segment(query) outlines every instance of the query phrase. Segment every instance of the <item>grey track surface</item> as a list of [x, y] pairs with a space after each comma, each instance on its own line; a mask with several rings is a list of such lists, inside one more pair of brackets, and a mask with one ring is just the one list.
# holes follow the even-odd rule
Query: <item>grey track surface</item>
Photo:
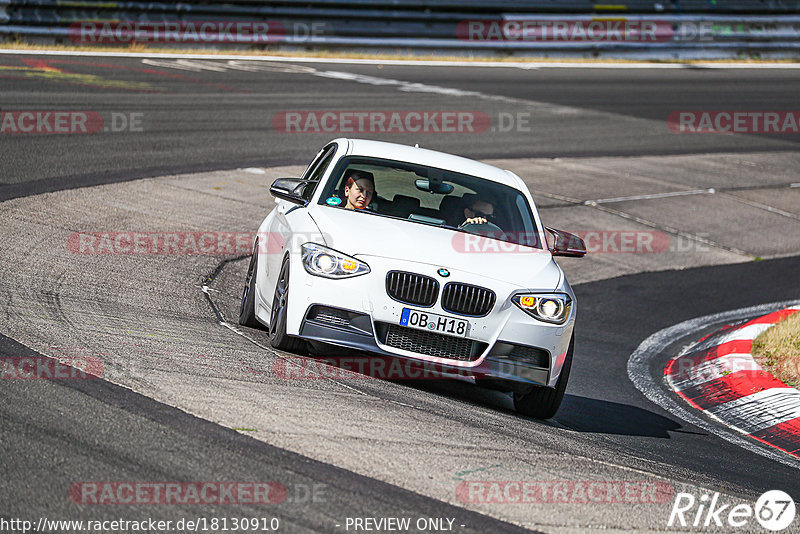
[[[460, 502], [454, 490], [464, 480], [640, 480], [670, 482], [676, 491], [709, 488], [743, 500], [775, 487], [800, 498], [797, 471], [738, 448], [679, 420], [646, 400], [626, 378], [626, 357], [652, 332], [695, 316], [798, 296], [794, 253], [799, 245], [795, 138], [748, 136], [673, 136], [665, 129], [665, 115], [676, 108], [765, 107], [759, 100], [716, 97], [737, 85], [783, 98], [796, 74], [785, 70], [760, 80], [761, 73], [677, 71], [627, 72], [464, 70], [436, 72], [327, 65], [318, 68], [483, 91], [459, 96], [413, 92], [274, 67], [266, 72], [183, 71], [126, 60], [72, 59], [62, 68], [115, 80], [147, 81], [159, 90], [148, 93], [91, 86], [98, 80], [59, 75], [3, 79], [3, 109], [68, 108], [144, 111], [146, 132], [71, 136], [10, 136], [2, 138], [2, 197], [27, 196], [0, 203], [4, 294], [0, 330], [4, 355], [34, 350], [53, 357], [93, 354], [105, 361], [104, 379], [77, 384], [0, 381], [3, 447], [0, 516], [96, 518], [266, 513], [248, 508], [199, 509], [191, 507], [80, 507], [68, 501], [67, 487], [83, 480], [278, 480], [289, 487], [317, 482], [327, 484], [324, 503], [287, 503], [265, 511], [285, 519], [288, 530], [337, 531], [332, 525], [347, 516], [451, 516], [477, 531], [511, 531], [513, 524], [550, 532], [603, 528], [613, 531], [664, 530], [671, 505], [481, 504]], [[534, 192], [546, 223], [572, 230], [663, 231], [670, 244], [656, 253], [618, 254], [606, 251], [562, 264], [576, 286], [580, 308], [575, 367], [565, 404], [554, 421], [543, 423], [514, 415], [507, 397], [458, 383], [400, 383], [371, 380], [283, 380], [271, 373], [274, 361], [287, 356], [264, 348], [264, 333], [242, 329], [255, 343], [219, 325], [200, 288], [225, 256], [76, 255], [65, 247], [70, 233], [109, 231], [253, 231], [273, 203], [264, 190], [271, 178], [299, 173], [303, 167], [269, 168], [262, 174], [239, 170], [114, 183], [157, 172], [304, 163], [331, 134], [286, 135], [271, 131], [271, 114], [286, 109], [364, 108], [376, 109], [479, 109], [491, 114], [526, 106], [537, 119], [532, 134], [423, 136], [420, 144], [492, 160], [523, 175]], [[210, 285], [210, 295], [226, 319], [234, 319], [246, 261], [227, 262]], [[716, 193], [585, 204], [602, 199], [708, 188]], [[636, 91], [648, 78], [654, 90], [641, 93], [642, 105], [600, 105]], [[109, 185], [28, 196], [32, 193], [74, 185], [105, 182]], [[584, 83], [608, 78], [596, 87], [598, 104], [586, 102]], [[376, 136], [391, 140], [418, 142], [421, 136]], [[0, 65], [18, 65], [21, 58], [0, 56]], [[664, 360], [681, 347], [665, 347]], [[754, 255], [778, 259], [753, 263]], [[553, 84], [560, 72], [565, 89]]]
[[[8, 383], [2, 388], [3, 452], [3, 498], [0, 517], [33, 520], [43, 517], [53, 520], [86, 519], [105, 521], [155, 518], [177, 522], [182, 519], [243, 517], [252, 518], [279, 518], [282, 532], [333, 532], [336, 524], [344, 524], [347, 517], [368, 517], [377, 514], [394, 517], [451, 517], [459, 532], [524, 531], [517, 527], [481, 515], [282, 450], [155, 401], [130, 390], [99, 379]], [[276, 504], [152, 505], [95, 506], [90, 512], [66, 498], [73, 483], [99, 481], [278, 482], [286, 488], [286, 501]], [[38, 357], [36, 353], [2, 335], [0, 344], [3, 354]]]
[[[795, 151], [800, 136], [675, 135], [668, 130], [665, 120], [672, 111], [716, 109], [759, 110], [792, 109], [799, 70], [708, 70], [694, 68], [662, 70], [548, 69], [536, 70], [318, 64], [256, 63], [251, 72], [231, 67], [228, 61], [193, 60], [190, 65], [175, 66], [178, 60], [160, 60], [144, 65], [141, 59], [0, 55], [3, 110], [60, 109], [143, 114], [143, 131], [91, 136], [9, 136], [0, 145], [0, 157], [4, 163], [0, 184], [40, 181], [33, 190], [41, 191], [60, 186], [198, 170], [221, 169], [280, 163], [307, 163], [309, 147], [324, 143], [332, 134], [281, 134], [272, 128], [273, 116], [286, 110], [462, 110], [486, 112], [499, 128], [499, 113], [530, 113], [530, 132], [487, 132], [480, 134], [370, 134], [365, 136], [430, 146], [476, 158], [554, 156], [678, 154], [749, 151]], [[428, 92], [419, 86], [400, 88], [384, 81], [392, 80], [481, 93], [487, 97], [462, 97]], [[352, 81], [352, 74], [375, 78], [371, 80]], [[8, 189], [4, 195], [20, 194], [19, 189]]]

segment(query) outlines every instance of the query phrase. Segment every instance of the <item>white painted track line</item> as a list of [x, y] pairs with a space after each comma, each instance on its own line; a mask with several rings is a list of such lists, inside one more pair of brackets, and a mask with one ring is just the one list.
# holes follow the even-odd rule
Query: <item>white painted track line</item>
[[221, 54], [175, 53], [121, 52], [57, 50], [32, 50], [0, 49], [0, 54], [9, 55], [18, 55], [108, 57], [191, 59], [266, 61], [277, 62], [382, 65], [431, 66], [442, 67], [470, 67], [515, 68], [524, 70], [554, 68], [567, 69], [573, 68], [606, 69], [675, 69], [692, 68], [715, 69], [800, 69], [800, 63], [742, 63], [726, 62], [683, 63], [629, 62], [540, 62], [458, 61], [375, 59], [337, 58], [318, 58], [298, 56], [276, 56]]

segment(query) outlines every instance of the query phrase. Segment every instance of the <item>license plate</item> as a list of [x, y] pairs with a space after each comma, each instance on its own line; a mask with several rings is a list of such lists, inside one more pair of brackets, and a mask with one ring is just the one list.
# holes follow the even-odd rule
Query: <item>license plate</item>
[[466, 337], [469, 329], [469, 322], [466, 320], [449, 317], [436, 314], [407, 308], [403, 308], [399, 325], [459, 337]]

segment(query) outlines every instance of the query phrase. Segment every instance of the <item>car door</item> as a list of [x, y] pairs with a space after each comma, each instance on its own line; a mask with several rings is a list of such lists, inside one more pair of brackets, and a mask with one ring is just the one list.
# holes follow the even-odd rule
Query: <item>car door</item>
[[[278, 199], [275, 214], [269, 226], [267, 238], [268, 240], [265, 267], [266, 273], [266, 283], [262, 288], [262, 302], [266, 303], [271, 307], [274, 290], [286, 250], [290, 247], [297, 246], [308, 240], [297, 234], [297, 230], [292, 227], [291, 217], [287, 217], [290, 211], [297, 209], [305, 209], [294, 203]], [[309, 201], [334, 157], [338, 146], [336, 143], [331, 143], [322, 149], [308, 167], [301, 178], [311, 182], [306, 187], [303, 194], [304, 198]]]

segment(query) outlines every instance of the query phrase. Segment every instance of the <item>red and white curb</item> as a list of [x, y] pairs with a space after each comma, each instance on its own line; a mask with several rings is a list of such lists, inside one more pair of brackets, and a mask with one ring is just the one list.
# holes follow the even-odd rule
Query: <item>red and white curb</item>
[[671, 389], [695, 408], [739, 432], [800, 459], [800, 391], [785, 384], [760, 367], [750, 354], [753, 340], [776, 323], [800, 310], [800, 306], [794, 306], [767, 314], [737, 326], [728, 326], [702, 339], [668, 363], [664, 371], [666, 380]]
[[[727, 311], [690, 319], [655, 332], [642, 342], [630, 356], [627, 365], [628, 377], [637, 389], [649, 400], [670, 414], [680, 418], [694, 426], [733, 444], [744, 450], [770, 459], [781, 464], [800, 470], [800, 458], [763, 444], [725, 425], [701, 416], [701, 411], [695, 409], [676, 395], [665, 383], [663, 371], [663, 355], [667, 347], [682, 340], [693, 338], [693, 333], [711, 328], [721, 324], [733, 324], [782, 309], [800, 307], [800, 300], [788, 300], [768, 303]], [[694, 343], [687, 350], [701, 350], [711, 345], [715, 341], [710, 338], [703, 341], [707, 346]]]

